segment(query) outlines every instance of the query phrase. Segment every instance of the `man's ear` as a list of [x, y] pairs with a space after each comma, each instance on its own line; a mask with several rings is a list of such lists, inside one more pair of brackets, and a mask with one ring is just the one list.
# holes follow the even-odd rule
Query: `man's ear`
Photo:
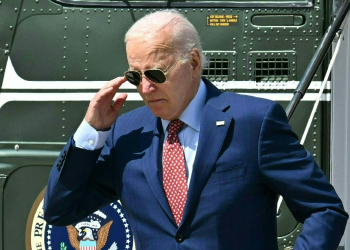
[[191, 66], [193, 71], [195, 71], [192, 73], [196, 73], [194, 75], [200, 74], [201, 66], [200, 54], [197, 48], [193, 48], [195, 49], [192, 49], [191, 54]]

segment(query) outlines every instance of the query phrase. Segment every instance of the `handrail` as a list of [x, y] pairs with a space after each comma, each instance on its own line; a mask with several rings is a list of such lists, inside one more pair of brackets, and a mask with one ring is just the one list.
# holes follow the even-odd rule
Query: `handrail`
[[289, 121], [293, 114], [298, 104], [303, 97], [307, 90], [319, 66], [322, 62], [327, 52], [331, 45], [334, 38], [346, 16], [350, 8], [350, 0], [345, 0], [339, 9], [339, 10], [334, 19], [332, 24], [328, 28], [324, 36], [323, 37], [321, 42], [316, 51], [298, 85], [294, 93], [294, 95], [291, 101], [288, 105], [286, 109], [286, 113]]

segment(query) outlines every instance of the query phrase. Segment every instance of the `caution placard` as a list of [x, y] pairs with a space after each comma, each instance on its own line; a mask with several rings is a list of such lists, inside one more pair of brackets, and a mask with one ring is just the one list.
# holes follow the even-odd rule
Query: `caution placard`
[[238, 23], [238, 15], [208, 15], [207, 18], [207, 26], [219, 27], [232, 26], [236, 26]]

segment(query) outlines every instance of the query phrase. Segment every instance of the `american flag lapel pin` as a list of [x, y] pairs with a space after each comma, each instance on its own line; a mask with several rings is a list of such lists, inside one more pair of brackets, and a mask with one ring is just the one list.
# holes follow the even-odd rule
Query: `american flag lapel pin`
[[225, 121], [216, 121], [216, 126], [220, 127], [218, 126], [224, 126], [225, 125]]

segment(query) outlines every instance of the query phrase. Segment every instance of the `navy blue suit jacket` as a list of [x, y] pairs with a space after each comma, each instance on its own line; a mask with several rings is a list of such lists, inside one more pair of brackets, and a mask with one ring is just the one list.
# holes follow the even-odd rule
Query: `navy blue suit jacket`
[[[124, 207], [134, 235], [137, 249], [164, 250], [175, 249], [277, 250], [276, 213], [277, 194], [282, 195], [296, 219], [304, 224], [302, 233], [298, 237], [295, 249], [316, 250], [327, 250], [336, 249], [343, 234], [348, 216], [334, 190], [310, 154], [300, 145], [296, 135], [292, 132], [283, 109], [280, 105], [268, 100], [230, 93], [223, 93], [206, 80], [207, 96], [202, 116], [198, 147], [182, 223], [178, 229], [174, 220], [162, 186], [162, 166], [161, 161], [163, 134], [160, 119], [154, 116], [147, 107], [140, 108], [119, 117], [103, 149], [91, 151], [76, 148], [72, 139], [68, 142], [52, 169], [45, 197], [45, 218], [51, 225], [67, 225], [80, 220], [96, 210], [119, 199]], [[224, 126], [216, 126], [216, 121], [224, 121]]]

